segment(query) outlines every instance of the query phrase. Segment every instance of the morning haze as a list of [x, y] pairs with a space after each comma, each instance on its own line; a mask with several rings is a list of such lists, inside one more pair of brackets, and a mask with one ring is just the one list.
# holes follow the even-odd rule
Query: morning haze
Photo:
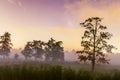
[[119, 80], [120, 72], [120, 61], [119, 63], [120, 57], [120, 30], [120, 0], [0, 0], [0, 73], [0, 79], [3, 80], [61, 80], [107, 80], [105, 79], [114, 80]]

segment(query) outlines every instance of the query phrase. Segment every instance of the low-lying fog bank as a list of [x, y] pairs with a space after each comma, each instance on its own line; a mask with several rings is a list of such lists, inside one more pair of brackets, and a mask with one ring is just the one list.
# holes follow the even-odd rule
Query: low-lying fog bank
[[[80, 63], [78, 57], [78, 55], [77, 55], [75, 50], [71, 50], [73, 51], [65, 51], [64, 57], [66, 62], [75, 62]], [[110, 59], [110, 65], [119, 65], [120, 67], [120, 60], [119, 62], [120, 58], [120, 54], [109, 54], [108, 58]], [[7, 60], [13, 60], [11, 61], [15, 60], [17, 59], [14, 59], [14, 56], [16, 53], [19, 54], [18, 60], [24, 61], [25, 60], [24, 56], [20, 53], [21, 52], [17, 50], [13, 50], [12, 53], [9, 54], [11, 54], [8, 59], [7, 57]], [[33, 56], [30, 60], [34, 60]], [[2, 58], [0, 55], [0, 59]], [[6, 60], [1, 60], [4, 61]], [[0, 61], [0, 62], [1, 62], [2, 61]]]

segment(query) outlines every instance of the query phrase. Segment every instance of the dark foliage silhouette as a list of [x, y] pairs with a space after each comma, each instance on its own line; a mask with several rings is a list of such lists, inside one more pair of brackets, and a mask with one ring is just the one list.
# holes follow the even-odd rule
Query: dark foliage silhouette
[[109, 59], [105, 58], [107, 57], [107, 55], [103, 53], [106, 51], [107, 53], [111, 53], [111, 50], [116, 47], [112, 46], [114, 45], [107, 44], [107, 39], [108, 41], [111, 37], [113, 35], [108, 32], [106, 32], [104, 31], [108, 28], [105, 26], [101, 25], [101, 23], [99, 23], [103, 20], [101, 18], [97, 17], [91, 17], [93, 18], [89, 18], [82, 23], [80, 23], [81, 26], [85, 28], [85, 30], [84, 34], [82, 38], [81, 45], [83, 48], [83, 50], [79, 51], [76, 52], [79, 53], [79, 57], [80, 61], [91, 61], [92, 67], [92, 71], [94, 71], [95, 64], [98, 63], [109, 63]]
[[14, 58], [16, 61], [19, 57], [20, 56], [16, 53], [14, 56]]
[[34, 52], [33, 56], [34, 56], [36, 60], [40, 58], [41, 60], [44, 53], [44, 47], [43, 49], [44, 45], [44, 42], [39, 40], [40, 41], [34, 40], [32, 43], [32, 48]]
[[50, 60], [55, 61], [64, 61], [64, 50], [62, 46], [63, 41], [62, 43], [62, 41], [56, 41], [52, 38], [46, 43], [45, 50], [45, 59], [46, 61]]
[[26, 44], [24, 49], [23, 49], [21, 53], [25, 56], [26, 59], [32, 57], [33, 55], [36, 60], [41, 59], [43, 59], [43, 56], [45, 56], [45, 61], [64, 61], [64, 50], [62, 46], [63, 42], [61, 41], [57, 41], [52, 38], [46, 43], [40, 40], [34, 40], [31, 42], [27, 42], [27, 44]]
[[3, 55], [4, 59], [6, 56], [9, 56], [10, 50], [11, 49], [13, 44], [11, 42], [11, 34], [9, 32], [5, 32], [1, 37], [0, 35], [0, 54]]
[[27, 43], [21, 53], [25, 56], [25, 59], [27, 59], [31, 57], [32, 57], [33, 52], [32, 47], [32, 42], [27, 42]]

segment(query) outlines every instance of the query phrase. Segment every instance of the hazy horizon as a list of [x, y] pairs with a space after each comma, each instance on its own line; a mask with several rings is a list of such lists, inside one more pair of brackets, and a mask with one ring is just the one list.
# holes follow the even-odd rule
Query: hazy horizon
[[[77, 62], [75, 61], [79, 62], [79, 61], [78, 56], [76, 53], [76, 51], [74, 49], [70, 51], [64, 51], [64, 53], [65, 57], [64, 55], [65, 61], [72, 62]], [[111, 54], [112, 53], [108, 54], [108, 59], [110, 59], [110, 65], [120, 65], [119, 58], [120, 60], [120, 53], [115, 53]], [[10, 58], [13, 59], [14, 59], [14, 55], [17, 53], [19, 55], [20, 55], [18, 59], [18, 60], [22, 60], [23, 59], [24, 61], [24, 57], [21, 53], [21, 50], [19, 49], [13, 49], [10, 54]], [[84, 63], [82, 62], [80, 62], [80, 63]]]

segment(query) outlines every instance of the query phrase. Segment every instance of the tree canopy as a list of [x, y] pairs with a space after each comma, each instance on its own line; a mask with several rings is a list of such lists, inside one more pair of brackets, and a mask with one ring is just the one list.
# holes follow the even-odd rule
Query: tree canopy
[[85, 28], [84, 35], [82, 37], [81, 45], [83, 48], [84, 49], [76, 52], [79, 53], [79, 57], [80, 61], [85, 61], [83, 62], [90, 61], [92, 65], [92, 71], [94, 71], [94, 67], [96, 63], [109, 63], [109, 59], [107, 58], [105, 57], [107, 57], [105, 53], [104, 55], [105, 52], [110, 53], [111, 53], [111, 50], [116, 47], [114, 47], [114, 46], [107, 43], [107, 41], [112, 37], [112, 33], [111, 35], [110, 33], [106, 31], [107, 27], [102, 25], [101, 23], [102, 19], [102, 18], [96, 17], [94, 17], [86, 19], [83, 23], [80, 23], [81, 27], [84, 27]]
[[47, 41], [49, 42], [45, 42], [40, 40], [34, 40], [30, 42], [27, 42], [27, 43], [22, 51], [22, 54], [26, 57], [24, 58], [29, 58], [33, 56], [35, 56], [33, 57], [37, 60], [38, 59], [42, 59], [43, 57], [44, 56], [45, 56], [45, 60], [48, 61], [64, 61], [64, 50], [62, 46], [62, 41], [57, 41], [52, 38], [49, 38], [51, 39]]
[[5, 32], [1, 37], [0, 35], [0, 54], [4, 56], [8, 56], [10, 52], [11, 47], [12, 49], [13, 44], [11, 42], [11, 34], [9, 32]]

